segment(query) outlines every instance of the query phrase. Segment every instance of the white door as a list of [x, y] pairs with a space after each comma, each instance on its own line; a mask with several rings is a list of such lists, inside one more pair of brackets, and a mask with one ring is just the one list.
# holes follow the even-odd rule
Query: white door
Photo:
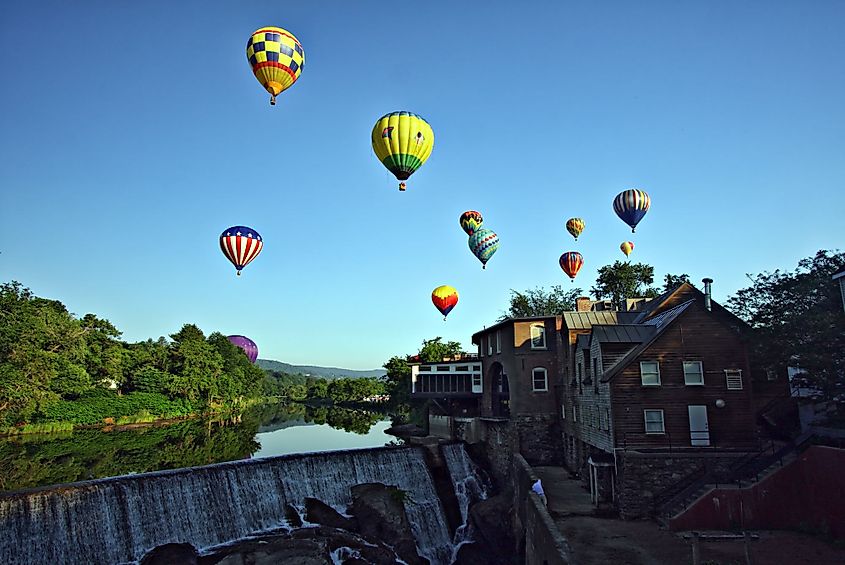
[[689, 405], [688, 409], [690, 429], [691, 446], [710, 446], [710, 441], [709, 428], [707, 414], [707, 407], [704, 405]]

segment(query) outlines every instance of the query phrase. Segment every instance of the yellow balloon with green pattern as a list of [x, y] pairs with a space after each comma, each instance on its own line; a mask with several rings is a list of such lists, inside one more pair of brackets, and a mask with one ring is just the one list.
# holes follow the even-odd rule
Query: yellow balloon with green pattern
[[279, 27], [264, 27], [255, 31], [247, 42], [246, 55], [256, 78], [271, 95], [271, 106], [276, 104], [276, 96], [293, 85], [301, 74], [305, 61], [304, 51], [298, 39], [291, 33]]
[[[407, 180], [418, 168], [424, 164], [431, 154], [434, 143], [434, 134], [430, 125], [420, 116], [410, 112], [401, 111], [387, 114], [381, 117], [376, 123], [372, 131], [372, 146], [376, 155], [383, 165], [401, 181]], [[406, 183], [400, 182], [400, 190], [404, 190]]]

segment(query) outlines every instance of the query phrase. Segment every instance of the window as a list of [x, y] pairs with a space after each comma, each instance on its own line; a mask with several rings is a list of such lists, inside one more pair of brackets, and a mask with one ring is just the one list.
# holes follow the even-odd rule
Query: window
[[429, 366], [420, 366], [419, 369], [420, 372], [429, 372], [431, 371], [431, 367]]
[[741, 370], [737, 369], [726, 369], [725, 372], [726, 376], [726, 380], [727, 390], [742, 390], [743, 388]]
[[469, 369], [468, 365], [463, 365], [459, 366], [456, 366], [455, 369], [456, 372], [465, 372], [469, 370]]
[[[599, 358], [595, 357], [592, 360], [592, 372], [590, 381], [591, 380], [597, 380], [598, 378], [598, 359]], [[587, 383], [587, 381], [584, 382]]]
[[702, 363], [699, 361], [694, 361], [688, 362], [683, 362], [684, 377], [685, 385], [704, 385]]
[[533, 387], [533, 391], [548, 391], [547, 372], [545, 368], [535, 368], [532, 372]]
[[660, 409], [647, 410], [649, 409], [645, 410], [644, 409], [645, 429], [646, 434], [665, 434], [664, 421], [664, 411]]
[[473, 365], [472, 368], [473, 371], [480, 371], [481, 369], [481, 365]]
[[768, 381], [773, 381], [777, 380], [777, 372], [771, 369], [767, 369], [766, 372], [766, 376]]
[[449, 365], [440, 365], [436, 367], [436, 371], [439, 372], [449, 372], [451, 368]]
[[577, 422], [577, 415], [578, 409], [577, 405], [574, 405], [573, 408], [573, 422]]
[[653, 361], [640, 361], [641, 383], [644, 386], [657, 386], [661, 385], [659, 367], [659, 362]]
[[561, 405], [561, 417], [562, 419], [566, 419], [566, 410], [565, 403]]
[[501, 345], [500, 332], [498, 329], [496, 332], [496, 354], [501, 353]]
[[546, 349], [545, 326], [541, 324], [533, 324], [530, 329], [531, 341], [531, 349]]
[[472, 384], [473, 388], [481, 389], [482, 385], [482, 378], [481, 374], [472, 374]]
[[493, 352], [492, 337], [492, 335], [488, 335], [487, 339], [488, 345], [488, 355], [492, 357]]
[[480, 338], [480, 340], [478, 348], [479, 353], [479, 357], [483, 358], [484, 357], [483, 338]]

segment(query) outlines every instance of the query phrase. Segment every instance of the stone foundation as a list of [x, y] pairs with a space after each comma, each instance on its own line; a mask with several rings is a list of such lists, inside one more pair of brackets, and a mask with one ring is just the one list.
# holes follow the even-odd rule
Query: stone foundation
[[530, 465], [560, 465], [564, 462], [560, 431], [556, 416], [547, 414], [533, 414], [531, 415], [517, 415], [512, 419], [517, 430], [519, 446], [519, 452]]

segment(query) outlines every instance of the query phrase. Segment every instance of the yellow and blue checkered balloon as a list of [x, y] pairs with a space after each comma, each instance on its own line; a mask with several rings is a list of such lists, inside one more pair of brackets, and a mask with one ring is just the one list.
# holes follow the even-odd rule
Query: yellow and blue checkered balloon
[[271, 105], [275, 105], [276, 96], [294, 84], [301, 74], [305, 61], [305, 55], [300, 43], [293, 34], [281, 28], [275, 27], [263, 27], [253, 33], [247, 43], [246, 54], [255, 76], [262, 85], [271, 95]]

